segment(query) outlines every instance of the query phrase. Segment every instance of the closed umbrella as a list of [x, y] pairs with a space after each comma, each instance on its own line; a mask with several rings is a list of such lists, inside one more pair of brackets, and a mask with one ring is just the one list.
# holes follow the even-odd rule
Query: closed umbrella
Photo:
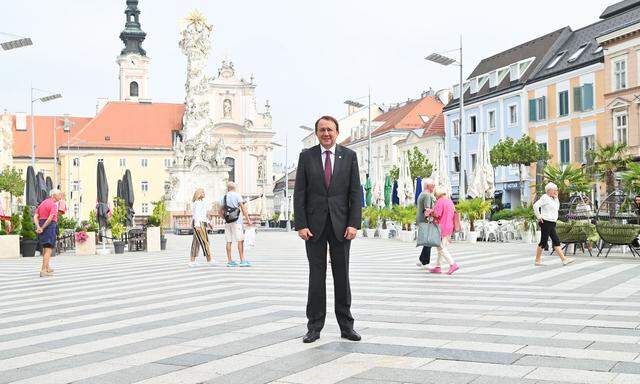
[[366, 206], [365, 197], [364, 187], [365, 186], [361, 185], [361, 206], [364, 207]]
[[45, 181], [47, 193], [48, 196], [49, 194], [53, 188], [53, 184], [52, 180], [50, 176], [47, 176]]
[[478, 156], [476, 165], [472, 177], [472, 182], [468, 190], [469, 195], [474, 198], [492, 198], [495, 191], [493, 180], [494, 180], [493, 168], [490, 162], [488, 147], [488, 143], [486, 133], [483, 133], [481, 139], [478, 144]]
[[483, 164], [484, 178], [486, 185], [485, 194], [485, 198], [490, 199], [494, 197], [495, 191], [495, 178], [494, 169], [490, 159], [490, 149], [486, 132], [483, 136]]
[[27, 170], [27, 174], [25, 186], [25, 195], [26, 205], [33, 207], [37, 206], [38, 204], [37, 184], [36, 179], [35, 172], [32, 166], [28, 166]]
[[384, 197], [385, 207], [387, 208], [391, 208], [392, 193], [392, 189], [393, 187], [391, 182], [391, 178], [388, 174], [385, 178], [384, 191]]
[[392, 205], [399, 205], [398, 188], [398, 182], [396, 179], [393, 183], [392, 196]]
[[108, 205], [108, 184], [103, 162], [98, 162], [97, 169], [97, 199], [96, 214], [98, 222], [103, 233], [105, 233], [108, 221], [109, 206]]
[[123, 189], [122, 180], [120, 179], [118, 179], [117, 184], [117, 192], [116, 196], [124, 200], [124, 196]]
[[132, 178], [130, 170], [127, 169], [124, 175], [122, 184], [123, 194], [123, 199], [125, 204], [126, 210], [126, 227], [133, 227], [133, 220], [135, 213], [133, 209], [134, 201], [135, 201], [134, 197], [133, 184]]
[[36, 176], [37, 198], [37, 203], [39, 204], [43, 201], [47, 199], [48, 196], [47, 189], [46, 181], [43, 173], [42, 172], [38, 172]]
[[366, 193], [365, 202], [366, 206], [371, 206], [372, 204], [372, 187], [370, 178], [367, 174], [367, 177], [364, 188]]
[[418, 198], [422, 191], [422, 177], [418, 176], [416, 180], [416, 182], [414, 203], [416, 206]]

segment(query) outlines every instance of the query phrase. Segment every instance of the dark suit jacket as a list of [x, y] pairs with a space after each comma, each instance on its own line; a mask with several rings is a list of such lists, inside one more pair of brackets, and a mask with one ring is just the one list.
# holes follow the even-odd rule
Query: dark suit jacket
[[324, 229], [327, 218], [327, 212], [329, 213], [335, 234], [338, 239], [344, 240], [344, 233], [347, 227], [360, 228], [362, 199], [359, 172], [356, 152], [337, 144], [331, 182], [329, 188], [324, 187], [324, 171], [320, 144], [302, 151], [299, 157], [295, 182], [294, 199], [295, 225], [297, 230], [308, 228], [314, 236], [311, 241], [318, 238]]

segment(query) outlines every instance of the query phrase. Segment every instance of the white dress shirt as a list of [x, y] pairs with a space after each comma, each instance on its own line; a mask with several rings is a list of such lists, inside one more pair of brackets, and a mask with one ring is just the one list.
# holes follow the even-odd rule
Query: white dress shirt
[[208, 223], [207, 211], [204, 200], [198, 200], [192, 203], [192, 218], [196, 226], [202, 223]]
[[533, 204], [533, 208], [535, 216], [538, 220], [542, 219], [546, 221], [555, 222], [558, 220], [558, 213], [560, 204], [558, 198], [553, 198], [546, 194], [544, 194]]
[[[327, 149], [331, 152], [330, 156], [331, 166], [332, 175], [334, 170], [335, 158], [336, 144], [334, 144], [331, 148]], [[321, 145], [320, 144], [321, 153], [321, 157], [323, 170], [324, 170], [325, 164], [326, 159], [325, 161], [326, 156], [325, 152], [328, 151]]]

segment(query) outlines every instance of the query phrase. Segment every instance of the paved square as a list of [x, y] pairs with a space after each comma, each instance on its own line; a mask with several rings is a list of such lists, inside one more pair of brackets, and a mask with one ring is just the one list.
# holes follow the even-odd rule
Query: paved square
[[[248, 252], [252, 268], [228, 268], [224, 266], [222, 235], [211, 236], [218, 267], [187, 268], [189, 237], [170, 237], [168, 252], [83, 257], [67, 254], [54, 258], [55, 278], [38, 278], [39, 259], [0, 260], [0, 383], [192, 383], [344, 383], [355, 384], [410, 383], [640, 383], [640, 259], [580, 257], [574, 265], [562, 267], [556, 257], [544, 256], [547, 267], [533, 267], [532, 247], [521, 244], [455, 244], [451, 250], [462, 268], [454, 276], [430, 275], [414, 266], [418, 253], [414, 245], [391, 240], [359, 239], [353, 243], [350, 269], [356, 329], [364, 336], [360, 343], [342, 341], [332, 313], [319, 341], [308, 346], [300, 341], [305, 329], [307, 265], [303, 244], [294, 233], [268, 232], [258, 234], [258, 248]], [[327, 281], [330, 301], [332, 292], [330, 274]]]

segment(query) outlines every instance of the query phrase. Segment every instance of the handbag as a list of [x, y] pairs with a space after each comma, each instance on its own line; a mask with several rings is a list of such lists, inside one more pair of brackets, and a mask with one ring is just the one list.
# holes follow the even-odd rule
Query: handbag
[[439, 226], [431, 220], [430, 221], [421, 223], [418, 224], [417, 242], [417, 246], [430, 247], [437, 247], [441, 246], [441, 237], [440, 230]]
[[454, 211], [453, 224], [454, 222], [454, 232], [461, 232], [461, 226], [460, 217], [457, 211]]

